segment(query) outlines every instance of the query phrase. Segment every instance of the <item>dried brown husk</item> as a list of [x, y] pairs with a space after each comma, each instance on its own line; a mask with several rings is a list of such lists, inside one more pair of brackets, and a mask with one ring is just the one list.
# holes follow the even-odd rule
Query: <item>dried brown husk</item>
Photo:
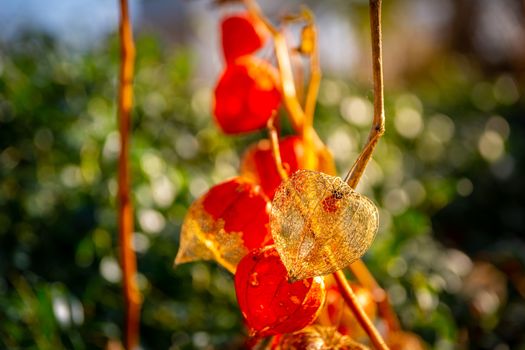
[[204, 198], [200, 198], [191, 205], [187, 213], [181, 230], [180, 245], [178, 253], [175, 260], [175, 265], [201, 260], [214, 260], [234, 274], [238, 262], [249, 252], [243, 244], [241, 233], [231, 232], [224, 231], [224, 219], [214, 220], [204, 209], [202, 203]]
[[270, 219], [271, 232], [278, 252], [289, 273], [291, 281], [332, 273], [349, 265], [363, 255], [372, 243], [378, 228], [378, 210], [371, 200], [355, 191], [340, 178], [309, 170], [299, 170], [280, 185], [274, 197]]
[[368, 347], [355, 341], [350, 337], [341, 335], [333, 327], [311, 326], [300, 331], [290, 334], [283, 335], [280, 340], [275, 350], [368, 350]]

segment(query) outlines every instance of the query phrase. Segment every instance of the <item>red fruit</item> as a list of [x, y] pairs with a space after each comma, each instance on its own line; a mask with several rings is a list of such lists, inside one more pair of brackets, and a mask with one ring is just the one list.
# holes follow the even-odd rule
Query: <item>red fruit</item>
[[[259, 184], [270, 199], [273, 199], [276, 190], [282, 181], [275, 164], [269, 140], [261, 140], [246, 151], [243, 157], [241, 165], [241, 174], [246, 177]], [[300, 169], [306, 168], [305, 149], [304, 143], [300, 137], [296, 136], [289, 136], [282, 139], [279, 143], [281, 158], [283, 166], [289, 175]], [[334, 173], [331, 156], [325, 148], [316, 149], [317, 155], [317, 170], [330, 174]]]
[[261, 48], [264, 44], [268, 36], [268, 32], [264, 26], [259, 22], [255, 20], [249, 15], [245, 13], [234, 14], [223, 19], [221, 23], [222, 41], [222, 46], [225, 59], [227, 64], [231, 64], [238, 58], [244, 55], [250, 54]]
[[203, 196], [193, 203], [189, 209], [182, 226], [180, 247], [175, 262], [177, 264], [198, 260], [215, 260], [233, 273], [239, 260], [252, 249], [259, 248], [272, 243], [268, 225], [270, 205], [269, 200], [263, 193], [260, 187], [241, 177], [237, 177], [213, 187]]
[[320, 277], [315, 277], [293, 283], [289, 283], [286, 270], [273, 246], [270, 246], [265, 248], [252, 251], [239, 262], [235, 276], [235, 286], [238, 303], [250, 332], [252, 336], [261, 337], [283, 333], [289, 333], [303, 328], [313, 322], [321, 308], [325, 293], [324, 280]]
[[268, 120], [279, 106], [281, 97], [278, 87], [278, 74], [275, 68], [266, 61], [250, 56], [246, 56], [237, 60], [234, 64], [228, 65], [220, 78], [215, 90], [214, 118], [224, 133], [233, 134], [253, 131], [265, 127]]
[[227, 232], [237, 232], [241, 233], [245, 247], [249, 250], [262, 247], [267, 244], [272, 243], [268, 225], [269, 217], [269, 200], [261, 191], [261, 187], [239, 177], [237, 177], [217, 185], [211, 188], [204, 197], [203, 202], [203, 208], [208, 213], [216, 220], [221, 220], [225, 223], [223, 229]]
[[[280, 184], [282, 180], [277, 170], [273, 156], [269, 140], [262, 140], [249, 148], [243, 158], [241, 166], [241, 173], [260, 185], [269, 198], [272, 199], [277, 188]], [[304, 150], [303, 143], [299, 137], [295, 136], [291, 136], [282, 139], [279, 144], [283, 166], [290, 175], [303, 166]]]

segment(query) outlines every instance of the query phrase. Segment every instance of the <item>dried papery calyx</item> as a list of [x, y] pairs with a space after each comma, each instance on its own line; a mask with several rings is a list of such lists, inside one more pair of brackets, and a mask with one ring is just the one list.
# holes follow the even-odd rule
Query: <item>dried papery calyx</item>
[[272, 243], [268, 225], [270, 206], [269, 200], [263, 193], [260, 186], [252, 183], [241, 177], [237, 177], [213, 187], [203, 196], [194, 202], [189, 209], [182, 225], [180, 247], [174, 264], [179, 264], [199, 260], [215, 260], [233, 273], [238, 263], [249, 251]]
[[279, 77], [276, 68], [266, 61], [250, 56], [244, 56], [226, 67], [219, 80], [214, 93], [215, 100], [213, 113], [216, 121], [223, 132], [227, 134], [243, 133], [257, 130], [266, 127], [268, 120], [278, 108], [281, 102], [281, 96], [278, 86]]
[[277, 344], [271, 349], [278, 350], [360, 350], [368, 350], [368, 347], [353, 340], [348, 336], [341, 335], [333, 327], [313, 326], [309, 326], [302, 330], [290, 334], [286, 334], [282, 336]]
[[297, 331], [312, 323], [316, 318], [321, 307], [325, 296], [325, 289], [323, 277], [315, 277], [293, 283], [289, 282], [287, 272], [278, 255], [273, 245], [268, 247], [252, 251], [239, 262], [235, 276], [235, 286], [238, 303], [251, 336], [260, 337]]
[[244, 12], [231, 15], [224, 18], [221, 22], [221, 40], [223, 52], [227, 64], [233, 63], [239, 57], [253, 53], [262, 47], [268, 38], [269, 34], [264, 25], [247, 13]]
[[330, 274], [347, 266], [362, 256], [368, 249], [372, 243], [378, 228], [378, 210], [371, 200], [355, 191], [339, 178], [315, 171], [299, 170], [280, 185], [273, 200], [270, 221], [271, 232], [278, 252], [293, 281], [316, 276]]

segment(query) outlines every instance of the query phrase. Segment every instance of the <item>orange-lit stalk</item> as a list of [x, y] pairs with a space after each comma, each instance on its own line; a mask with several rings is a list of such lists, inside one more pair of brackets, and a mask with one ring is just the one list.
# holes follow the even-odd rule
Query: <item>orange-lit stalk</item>
[[[305, 143], [305, 160], [306, 168], [314, 170], [317, 166], [317, 159], [315, 155], [316, 149], [321, 149], [325, 147], [312, 125], [314, 109], [321, 76], [319, 65], [317, 49], [317, 45], [314, 47], [315, 51], [312, 56], [311, 65], [311, 76], [306, 99], [305, 108], [309, 114], [307, 114], [301, 105], [298, 98], [287, 44], [284, 35], [264, 16], [255, 0], [243, 0], [249, 12], [262, 23], [272, 35], [280, 77], [284, 106], [287, 111], [294, 130], [300, 134]], [[313, 21], [313, 17], [309, 20]]]
[[316, 133], [313, 127], [313, 120], [315, 111], [315, 107], [319, 90], [321, 78], [321, 73], [318, 46], [317, 31], [315, 26], [313, 14], [306, 10], [304, 12], [307, 17], [309, 23], [305, 29], [309, 31], [311, 37], [305, 40], [311, 40], [312, 50], [310, 54], [310, 78], [306, 96], [304, 109], [305, 119], [303, 125], [302, 135], [305, 146], [305, 163], [307, 168], [311, 169], [315, 169], [318, 165], [316, 153], [316, 143], [320, 143], [316, 139]]
[[245, 5], [249, 12], [263, 24], [272, 36], [276, 55], [281, 83], [281, 92], [283, 96], [284, 105], [289, 115], [293, 128], [300, 133], [305, 119], [305, 114], [301, 105], [297, 97], [295, 83], [293, 77], [291, 62], [286, 41], [283, 34], [276, 28], [272, 24], [263, 14], [255, 0], [244, 0]]
[[378, 350], [389, 350], [379, 333], [366, 314], [364, 310], [359, 303], [356, 296], [350, 286], [342, 270], [333, 273], [333, 274], [343, 297], [357, 320], [369, 337], [374, 347]]
[[118, 117], [120, 137], [120, 146], [118, 180], [118, 221], [121, 262], [123, 274], [123, 292], [125, 304], [125, 334], [124, 345], [126, 349], [130, 350], [138, 348], [139, 342], [139, 327], [141, 296], [136, 281], [136, 257], [132, 247], [133, 223], [133, 210], [130, 195], [129, 145], [131, 121], [131, 112], [133, 96], [132, 86], [135, 52], [127, 0], [120, 0], [120, 21], [119, 30], [121, 45], [121, 60], [118, 95]]
[[[304, 111], [298, 100], [287, 46], [283, 35], [265, 18], [257, 4], [254, 0], [244, 0], [246, 6], [250, 13], [264, 24], [272, 35], [274, 43], [281, 81], [281, 89], [287, 111], [294, 129], [300, 133], [302, 137], [310, 147], [305, 147], [305, 157], [307, 161], [308, 168], [315, 168], [311, 161], [315, 156], [315, 149], [310, 145], [314, 144], [320, 148], [324, 145], [313, 128], [313, 115], [321, 74], [319, 66], [316, 38], [314, 34], [314, 51], [310, 62], [311, 76]], [[381, 336], [366, 314], [362, 307], [358, 302], [342, 271], [337, 271], [334, 275], [343, 296], [361, 326], [369, 336], [375, 347], [381, 350], [389, 350]], [[375, 61], [379, 52], [379, 74], [376, 74], [376, 65], [374, 61], [374, 84], [375, 98], [380, 98], [381, 111], [380, 115], [383, 119], [381, 125], [383, 129], [375, 131], [376, 136], [372, 137], [373, 127], [369, 142], [362, 153], [369, 156], [362, 161], [360, 157], [355, 163], [360, 165], [357, 170], [361, 175], [384, 128], [382, 82], [381, 50], [379, 17], [375, 17], [371, 22], [373, 40], [379, 37], [379, 51], [373, 46], [373, 56]], [[271, 119], [268, 124], [268, 128], [275, 162], [283, 181], [288, 177], [282, 166], [277, 135]], [[371, 17], [379, 16], [380, 5], [375, 0], [371, 0]], [[381, 93], [377, 94], [377, 84], [379, 80]], [[375, 102], [373, 106], [377, 107], [379, 103]], [[355, 184], [360, 180], [359, 175]], [[374, 124], [377, 118], [375, 113]]]
[[361, 285], [370, 290], [378, 307], [380, 316], [386, 321], [389, 331], [393, 331], [393, 332], [401, 330], [400, 324], [399, 320], [392, 307], [389, 300], [388, 295], [384, 289], [380, 287], [376, 280], [362, 260], [360, 259], [350, 265], [350, 269]]
[[367, 143], [347, 175], [345, 180], [351, 188], [355, 188], [362, 176], [380, 138], [384, 134], [385, 130], [384, 100], [383, 83], [382, 54], [381, 12], [381, 0], [370, 0], [370, 20], [371, 32], [372, 54], [373, 85], [374, 93], [374, 113], [372, 126], [369, 135]]
[[278, 172], [282, 180], [285, 180], [289, 177], [283, 166], [282, 161], [279, 143], [278, 135], [274, 123], [276, 116], [275, 111], [274, 113], [267, 123], [267, 127], [271, 146], [273, 158]]

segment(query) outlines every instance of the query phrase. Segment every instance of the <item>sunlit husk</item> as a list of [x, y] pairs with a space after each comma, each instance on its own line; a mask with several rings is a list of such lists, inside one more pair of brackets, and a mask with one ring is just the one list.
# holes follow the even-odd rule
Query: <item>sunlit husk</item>
[[349, 265], [363, 255], [372, 243], [378, 228], [378, 210], [371, 200], [356, 192], [339, 178], [308, 170], [300, 170], [280, 185], [273, 200], [270, 221], [271, 232], [278, 252], [293, 281], [315, 276], [330, 274]]
[[179, 250], [175, 260], [175, 265], [198, 260], [214, 260], [233, 273], [242, 257], [246, 255], [250, 249], [262, 247], [272, 242], [268, 228], [270, 200], [261, 192], [260, 186], [254, 184], [241, 177], [237, 177], [215, 186], [191, 205], [187, 213], [182, 226]]
[[224, 219], [215, 220], [202, 208], [203, 197], [193, 203], [190, 207], [184, 221], [181, 232], [180, 241], [180, 246], [175, 261], [175, 265], [200, 260], [214, 260], [233, 273], [240, 259], [248, 253], [248, 249], [244, 246], [242, 237], [239, 232], [226, 232], [224, 229]]
[[337, 332], [333, 327], [310, 326], [302, 330], [291, 334], [286, 334], [282, 336], [275, 350], [359, 350], [368, 350], [368, 347], [353, 340], [349, 336], [344, 336]]

